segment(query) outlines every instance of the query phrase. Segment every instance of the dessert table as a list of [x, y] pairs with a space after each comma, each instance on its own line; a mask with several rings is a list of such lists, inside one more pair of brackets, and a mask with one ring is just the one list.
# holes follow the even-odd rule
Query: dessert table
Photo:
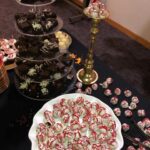
[[[1, 119], [0, 128], [1, 150], [30, 150], [31, 148], [31, 144], [28, 138], [28, 132], [32, 123], [32, 119], [35, 113], [42, 107], [45, 102], [34, 101], [27, 99], [18, 93], [17, 89], [15, 87], [13, 80], [13, 69], [8, 72], [10, 79], [10, 84], [9, 89], [2, 94], [0, 96], [0, 115]], [[108, 77], [112, 77], [113, 81], [113, 82], [109, 88], [110, 90], [114, 91], [114, 89], [118, 87], [119, 88], [123, 91], [128, 89], [132, 91], [132, 95], [138, 97], [140, 101], [138, 105], [137, 109], [132, 111], [134, 115], [132, 117], [136, 122], [141, 120], [145, 117], [138, 117], [137, 112], [138, 109], [145, 109], [146, 113], [146, 117], [150, 117], [150, 110], [149, 112], [150, 105], [150, 101], [142, 98], [142, 97], [135, 89], [134, 85], [129, 85], [119, 76], [106, 66], [96, 57], [95, 58], [95, 71], [96, 69], [99, 75], [99, 81], [96, 83], [101, 83]], [[92, 95], [98, 98], [102, 101], [107, 104], [113, 109], [117, 107], [121, 108], [121, 116], [119, 116], [119, 120], [123, 123], [128, 123], [130, 126], [130, 130], [126, 133], [129, 135], [133, 137], [138, 137], [144, 140], [145, 140], [144, 136], [141, 135], [138, 131], [138, 130], [133, 123], [130, 117], [125, 117], [124, 113], [124, 109], [120, 107], [120, 102], [115, 106], [110, 103], [110, 97], [107, 97], [104, 93], [104, 89], [100, 86], [99, 85], [98, 90], [92, 92]], [[87, 52], [87, 48], [84, 47], [78, 40], [73, 37], [72, 38], [72, 44], [70, 47], [70, 51], [78, 55], [79, 57], [84, 58]], [[133, 144], [128, 139], [124, 138], [124, 145], [123, 149], [125, 150], [128, 146]], [[119, 100], [120, 101], [126, 98], [123, 94], [122, 94], [118, 96]], [[77, 69], [83, 67], [80, 65], [76, 65]], [[125, 99], [129, 100], [132, 98], [127, 98]]]

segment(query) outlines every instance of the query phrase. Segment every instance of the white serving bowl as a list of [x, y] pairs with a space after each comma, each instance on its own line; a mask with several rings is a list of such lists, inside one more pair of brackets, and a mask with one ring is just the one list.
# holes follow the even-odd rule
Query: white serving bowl
[[116, 130], [117, 134], [116, 138], [117, 146], [116, 150], [120, 150], [123, 147], [124, 143], [121, 131], [121, 124], [117, 117], [115, 115], [113, 111], [110, 107], [100, 100], [98, 98], [84, 94], [77, 93], [73, 93], [71, 94], [67, 94], [59, 96], [51, 100], [44, 104], [42, 108], [36, 113], [33, 119], [33, 123], [29, 131], [29, 133], [28, 135], [31, 142], [32, 143], [31, 150], [39, 150], [38, 145], [37, 139], [36, 136], [36, 130], [39, 124], [39, 123], [43, 123], [45, 118], [44, 117], [44, 111], [47, 110], [52, 111], [53, 109], [53, 104], [61, 102], [60, 101], [60, 99], [64, 98], [67, 99], [76, 99], [78, 97], [83, 97], [85, 99], [90, 101], [91, 102], [96, 102], [100, 104], [101, 106], [105, 108], [107, 113], [111, 115], [113, 120], [115, 121], [116, 125]]

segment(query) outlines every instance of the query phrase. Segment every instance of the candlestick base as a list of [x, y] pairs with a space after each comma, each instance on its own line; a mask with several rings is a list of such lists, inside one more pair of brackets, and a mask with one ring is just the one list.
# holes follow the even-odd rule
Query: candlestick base
[[76, 75], [78, 80], [84, 84], [89, 85], [95, 83], [98, 79], [98, 74], [95, 70], [91, 70], [93, 71], [89, 74], [85, 73], [84, 69], [80, 69], [77, 73]]

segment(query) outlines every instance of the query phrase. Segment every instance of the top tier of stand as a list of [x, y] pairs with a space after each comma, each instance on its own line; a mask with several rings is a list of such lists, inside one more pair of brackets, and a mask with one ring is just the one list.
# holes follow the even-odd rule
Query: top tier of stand
[[21, 29], [20, 30], [16, 22], [15, 20], [15, 26], [17, 31], [21, 34], [25, 36], [36, 37], [42, 37], [47, 36], [51, 34], [53, 34], [61, 29], [62, 29], [63, 25], [63, 21], [58, 15], [57, 18], [56, 18], [58, 22], [58, 25], [51, 30], [50, 32], [38, 34], [31, 34], [23, 32]]
[[[29, 7], [41, 7], [41, 6], [46, 6], [51, 4], [54, 3], [56, 0], [45, 0], [45, 2], [41, 2], [42, 0], [40, 1], [40, 0], [37, 0], [36, 2], [33, 2], [33, 3], [28, 3], [28, 2], [26, 3], [25, 2], [22, 2], [22, 0], [16, 0], [17, 3], [24, 6], [29, 6]], [[32, 0], [30, 0], [31, 2]], [[43, 1], [44, 1], [44, 0]]]

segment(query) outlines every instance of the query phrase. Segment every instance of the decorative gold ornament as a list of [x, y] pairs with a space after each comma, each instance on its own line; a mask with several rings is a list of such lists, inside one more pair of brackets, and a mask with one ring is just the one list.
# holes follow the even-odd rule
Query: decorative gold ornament
[[[99, 30], [98, 26], [101, 20], [106, 18], [109, 15], [108, 10], [107, 12], [105, 8], [104, 10], [104, 5], [102, 3], [98, 2], [94, 3], [90, 3], [88, 7], [84, 9], [84, 11], [85, 15], [92, 19], [92, 26], [91, 31], [90, 46], [88, 52], [87, 57], [85, 61], [84, 68], [80, 69], [77, 73], [77, 79], [84, 84], [88, 85], [91, 84], [95, 83], [98, 79], [98, 73], [94, 70], [93, 69], [94, 61], [93, 57], [93, 53], [94, 45], [96, 40], [96, 36], [99, 31]], [[99, 7], [102, 6], [101, 8]]]

